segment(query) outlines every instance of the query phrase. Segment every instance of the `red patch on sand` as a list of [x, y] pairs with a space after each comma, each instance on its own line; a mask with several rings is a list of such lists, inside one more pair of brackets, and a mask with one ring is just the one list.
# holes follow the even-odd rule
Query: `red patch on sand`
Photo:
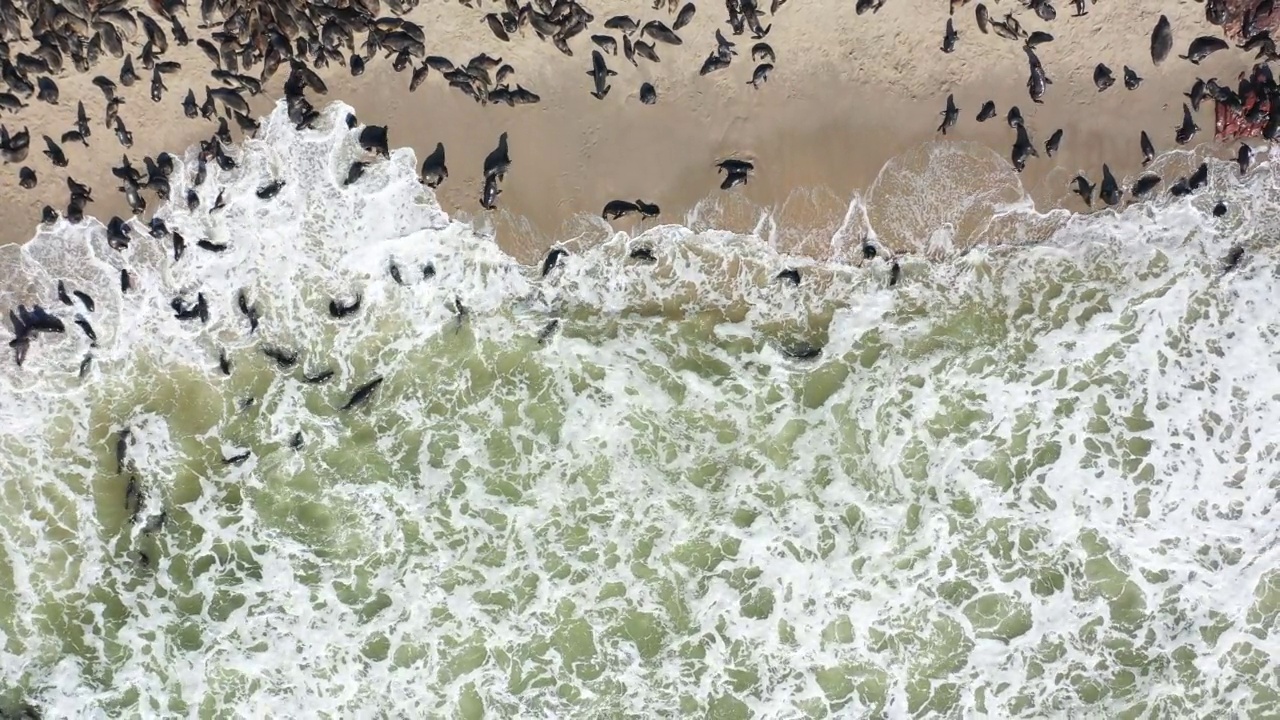
[[[1215, 101], [1215, 138], [1221, 141], [1260, 136], [1266, 124], [1270, 110], [1270, 100], [1265, 97], [1260, 97], [1251, 89], [1247, 94], [1241, 97], [1242, 106], [1237, 108]], [[1251, 122], [1247, 117], [1256, 106], [1262, 111], [1254, 116], [1260, 116], [1258, 120]], [[1261, 71], [1255, 68], [1253, 81], [1257, 82], [1262, 79]]]

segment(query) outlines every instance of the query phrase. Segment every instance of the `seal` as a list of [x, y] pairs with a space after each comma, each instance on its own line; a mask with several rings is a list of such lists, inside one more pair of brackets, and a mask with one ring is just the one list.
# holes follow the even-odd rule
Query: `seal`
[[277, 179], [261, 187], [256, 190], [256, 195], [259, 199], [266, 200], [276, 197], [285, 184], [283, 180]]
[[1240, 265], [1244, 258], [1244, 250], [1243, 246], [1238, 244], [1231, 247], [1228, 252], [1223, 261], [1223, 273], [1225, 274], [1237, 269]]
[[266, 345], [261, 348], [261, 352], [270, 359], [274, 360], [279, 367], [283, 369], [289, 369], [297, 363], [297, 355], [295, 352], [274, 346]]
[[1187, 54], [1178, 56], [1197, 65], [1214, 52], [1227, 49], [1229, 45], [1226, 41], [1214, 36], [1200, 36], [1193, 40], [1188, 47]]
[[1133, 197], [1139, 199], [1143, 198], [1147, 195], [1159, 185], [1161, 181], [1161, 176], [1154, 174], [1146, 174], [1137, 179], [1131, 189], [1131, 193]]
[[233, 456], [222, 456], [222, 462], [224, 466], [236, 465], [237, 466], [242, 464], [252, 456], [252, 450], [245, 450]]
[[1077, 175], [1073, 180], [1075, 187], [1073, 191], [1080, 196], [1087, 206], [1092, 207], [1093, 193], [1096, 186], [1089, 183], [1087, 179], [1082, 175]]
[[127, 452], [132, 435], [130, 428], [126, 426], [120, 429], [117, 434], [117, 439], [115, 449], [115, 455], [117, 463], [117, 474], [122, 474], [125, 468], [127, 457]]
[[733, 171], [729, 171], [719, 187], [723, 190], [728, 190], [740, 184], [744, 185], [749, 181], [750, 174], [746, 172]]
[[259, 321], [259, 313], [256, 305], [250, 305], [245, 290], [242, 289], [237, 292], [237, 306], [242, 315], [244, 315], [250, 324], [250, 331], [251, 335], [257, 329]]
[[624, 200], [612, 200], [605, 205], [602, 212], [602, 218], [607, 220], [620, 218], [626, 215], [639, 212], [639, 208], [635, 203]]
[[1206, 94], [1207, 83], [1202, 78], [1197, 78], [1193, 84], [1189, 92], [1184, 94], [1190, 100], [1192, 109], [1198, 112], [1202, 101]]
[[949, 94], [947, 100], [945, 109], [940, 114], [944, 117], [937, 130], [945, 136], [948, 130], [954, 128], [957, 120], [959, 111], [954, 102], [954, 98], [953, 94]]
[[560, 265], [563, 258], [568, 255], [567, 251], [559, 247], [555, 247], [550, 250], [545, 257], [541, 267], [541, 276], [545, 278], [550, 272]]
[[171, 300], [170, 306], [174, 310], [175, 316], [178, 320], [185, 321], [199, 319], [204, 323], [208, 322], [209, 315], [207, 302], [202, 292], [198, 292], [195, 305], [188, 306], [181, 297], [176, 297]]
[[635, 204], [642, 218], [647, 219], [657, 217], [660, 213], [660, 207], [656, 204], [647, 202], [640, 199], [635, 200]]
[[343, 186], [348, 186], [358, 181], [370, 163], [363, 161], [354, 161], [349, 168], [346, 176], [343, 182]]
[[91, 313], [95, 310], [95, 303], [92, 297], [83, 291], [77, 290], [73, 290], [72, 293]]
[[682, 45], [683, 41], [674, 31], [659, 20], [651, 20], [644, 25], [641, 29], [641, 35], [646, 35], [657, 41], [676, 46]]
[[491, 175], [485, 178], [480, 203], [483, 208], [487, 210], [492, 210], [496, 209], [497, 198], [502, 193], [498, 186], [498, 180], [497, 176]]
[[1126, 89], [1131, 91], [1137, 89], [1141, 84], [1143, 79], [1131, 68], [1126, 65], [1123, 68], [1123, 78]]
[[310, 375], [304, 373], [303, 381], [308, 384], [320, 384], [334, 377], [335, 371], [327, 368], [317, 373]]
[[617, 55], [617, 43], [613, 36], [597, 34], [590, 37], [591, 41], [603, 51], [615, 56]]
[[508, 135], [506, 131], [500, 134], [497, 147], [486, 156], [483, 167], [485, 178], [495, 177], [502, 179], [511, 166], [508, 147]]
[[421, 182], [428, 187], [434, 189], [440, 186], [448, 177], [448, 170], [446, 164], [444, 143], [438, 142], [434, 150], [423, 162], [420, 178]]
[[1243, 177], [1248, 171], [1252, 162], [1253, 154], [1252, 148], [1247, 143], [1242, 143], [1236, 155], [1236, 161], [1239, 168], [1240, 175]]
[[606, 66], [604, 58], [599, 50], [592, 50], [592, 68], [587, 74], [592, 77], [594, 88], [591, 94], [598, 99], [603, 100], [611, 89], [607, 82], [608, 77], [616, 75], [616, 71], [612, 71]]
[[358, 141], [362, 148], [368, 151], [373, 152], [384, 157], [389, 157], [389, 152], [387, 130], [387, 126], [366, 126], [359, 132]]
[[549, 341], [559, 328], [560, 323], [559, 319], [552, 319], [543, 326], [538, 335], [537, 339], [538, 345], [544, 345]]
[[1208, 183], [1209, 168], [1207, 162], [1202, 162], [1197, 169], [1188, 179], [1188, 188], [1193, 191], [1202, 187]]
[[989, 12], [986, 6], [982, 3], [978, 3], [975, 8], [975, 21], [980, 31], [984, 34], [989, 34]]
[[1094, 69], [1093, 78], [1094, 83], [1100, 93], [1113, 85], [1115, 80], [1110, 69], [1104, 64], [1098, 63]]
[[757, 66], [753, 72], [752, 78], [746, 84], [751, 85], [754, 89], [758, 89], [760, 84], [766, 82], [770, 73], [774, 67], [771, 63], [762, 63]]
[[680, 9], [671, 30], [678, 31], [689, 24], [694, 19], [696, 12], [696, 8], [692, 2], [686, 2]]
[[1122, 198], [1120, 189], [1108, 165], [1104, 163], [1103, 168], [1103, 178], [1100, 191], [1099, 196], [1107, 205], [1112, 206], [1118, 205]]
[[1178, 144], [1183, 145], [1187, 144], [1195, 135], [1200, 128], [1195, 123], [1190, 109], [1184, 102], [1183, 107], [1183, 119], [1182, 124], [1176, 129], [1175, 139]]
[[1025, 164], [1028, 157], [1038, 157], [1038, 152], [1031, 140], [1024, 124], [1018, 124], [1016, 139], [1011, 154], [1011, 159], [1016, 171], [1020, 172], [1025, 168]]
[[755, 167], [751, 161], [734, 158], [727, 158], [716, 162], [717, 172], [736, 173], [740, 173], [745, 174], [754, 172]]
[[348, 303], [340, 303], [336, 300], [331, 299], [328, 307], [330, 316], [334, 318], [344, 318], [356, 312], [361, 308], [362, 296], [358, 293], [352, 302]]
[[375, 377], [374, 379], [358, 387], [353, 393], [348, 400], [340, 409], [343, 411], [351, 410], [366, 402], [371, 396], [374, 391], [383, 383], [383, 377]]
[[637, 21], [626, 15], [621, 15], [612, 17], [604, 22], [604, 27], [607, 29], [618, 30], [622, 31], [625, 35], [632, 35], [640, 27]]
[[1063, 129], [1057, 129], [1045, 143], [1045, 150], [1048, 157], [1052, 158], [1059, 148], [1064, 133]]
[[954, 52], [959, 35], [955, 29], [952, 18], [949, 17], [946, 22], [943, 41], [940, 49], [943, 53], [948, 54]]

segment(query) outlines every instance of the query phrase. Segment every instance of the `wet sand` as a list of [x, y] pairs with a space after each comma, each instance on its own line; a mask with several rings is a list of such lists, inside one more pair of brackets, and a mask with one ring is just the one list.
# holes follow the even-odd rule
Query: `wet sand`
[[[1186, 91], [1198, 76], [1232, 83], [1253, 65], [1252, 54], [1231, 48], [1196, 66], [1177, 57], [1195, 36], [1222, 33], [1206, 22], [1200, 4], [1099, 4], [1077, 19], [1067, 6], [1048, 24], [1023, 7], [990, 6], [995, 20], [1011, 9], [1026, 31], [1045, 30], [1056, 37], [1036, 49], [1052, 82], [1041, 106], [1031, 102], [1026, 87], [1028, 61], [1019, 43], [977, 30], [973, 2], [958, 9], [953, 19], [960, 36], [954, 53], [939, 50], [948, 7], [943, 3], [900, 0], [858, 17], [852, 3], [785, 4], [772, 19], [767, 42], [777, 55], [775, 72], [757, 89], [748, 84], [753, 68], [750, 34], [731, 36], [722, 4], [701, 3], [694, 21], [679, 32], [683, 46], [656, 44], [662, 63], [607, 56], [612, 90], [603, 101], [590, 96], [591, 33], [608, 33], [602, 22], [615, 13], [673, 23], [675, 16], [641, 1], [594, 9], [597, 21], [570, 42], [575, 56], [567, 58], [527, 28], [504, 44], [482, 22], [484, 11], [453, 4], [421, 6], [407, 17], [425, 26], [428, 53], [445, 55], [459, 65], [480, 51], [501, 58], [517, 71], [510, 80], [541, 95], [542, 103], [528, 106], [481, 105], [451, 87], [433, 70], [417, 92], [408, 92], [410, 72], [395, 73], [388, 58], [371, 59], [363, 76], [353, 78], [344, 66], [321, 69], [330, 92], [312, 102], [340, 99], [355, 107], [362, 123], [388, 125], [392, 146], [413, 146], [420, 160], [443, 141], [451, 175], [437, 195], [449, 213], [494, 225], [499, 243], [523, 261], [535, 258], [554, 242], [582, 234], [584, 213], [596, 216], [608, 200], [640, 198], [662, 206], [661, 223], [706, 224], [709, 199], [722, 229], [751, 232], [763, 209], [775, 212], [776, 243], [817, 256], [842, 256], [857, 249], [848, 237], [831, 242], [854, 195], [900, 195], [870, 218], [879, 239], [897, 252], [925, 250], [933, 226], [976, 192], [995, 202], [1013, 202], [1025, 187], [1038, 208], [1087, 209], [1067, 186], [1078, 171], [1097, 184], [1105, 161], [1125, 187], [1141, 171], [1140, 130], [1147, 130], [1159, 153], [1172, 149]], [[134, 147], [125, 150], [103, 123], [104, 96], [89, 80], [96, 73], [117, 79], [121, 61], [107, 56], [85, 77], [68, 68], [60, 78], [61, 106], [36, 103], [2, 120], [13, 130], [27, 125], [33, 134], [29, 164], [41, 181], [32, 191], [17, 187], [17, 164], [0, 172], [2, 242], [23, 242], [32, 235], [43, 205], [65, 208], [67, 175], [96, 189], [87, 213], [104, 218], [132, 215], [109, 170], [125, 154], [140, 168], [143, 155], [180, 151], [215, 132], [216, 122], [184, 118], [180, 102], [190, 86], [202, 101], [210, 62], [192, 45], [180, 48], [171, 40], [166, 58], [184, 63], [161, 103], [148, 99], [149, 76], [134, 57], [142, 81], [117, 91], [127, 100], [120, 113], [134, 134]], [[479, 207], [482, 162], [502, 131], [509, 132], [513, 165], [492, 218]], [[93, 129], [89, 147], [64, 145], [71, 167], [58, 170], [41, 155], [43, 133], [56, 138], [73, 125], [76, 98], [84, 99]], [[1004, 119], [1011, 104], [1020, 108], [1040, 155], [1016, 175], [1008, 159], [1015, 135]], [[753, 159], [758, 168], [749, 185], [721, 192], [714, 161], [732, 155]], [[1153, 67], [1148, 48], [1150, 31], [1162, 11], [1174, 27], [1174, 50], [1162, 65]], [[738, 46], [731, 67], [701, 78], [697, 69], [714, 47], [717, 28]], [[256, 113], [266, 113], [280, 95], [287, 65], [250, 104]], [[1195, 119], [1202, 129], [1188, 149], [1213, 138], [1213, 102], [1205, 101]], [[958, 124], [945, 138], [936, 131], [949, 92], [960, 109]], [[1116, 85], [1099, 93], [1091, 77], [1098, 61], [1112, 68]], [[1059, 154], [1048, 159], [1043, 143], [1059, 127], [1065, 131]], [[1145, 79], [1138, 90], [1125, 90], [1122, 69], [1127, 63]], [[647, 79], [659, 92], [657, 105], [640, 104], [638, 89]], [[974, 118], [985, 100], [995, 100], [998, 116], [980, 125]], [[193, 39], [204, 35], [193, 18], [182, 21]], [[149, 191], [147, 216], [159, 205]]]

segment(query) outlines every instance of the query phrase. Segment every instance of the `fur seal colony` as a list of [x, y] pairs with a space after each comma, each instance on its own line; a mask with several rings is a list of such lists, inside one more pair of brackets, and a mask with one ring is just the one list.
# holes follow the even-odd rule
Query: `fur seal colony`
[[[662, 55], [694, 52], [688, 83], [722, 74], [750, 59], [733, 85], [760, 92], [787, 55], [776, 51], [773, 19], [786, 19], [785, 0], [761, 7], [756, 0], [727, 0], [722, 17], [713, 18], [692, 3], [658, 0], [642, 11], [597, 16], [587, 0], [507, 0], [498, 8], [459, 0], [463, 10], [477, 14], [476, 42], [486, 49], [464, 57], [440, 55], [415, 0], [334, 0], [326, 3], [295, 0], [201, 0], [197, 7], [185, 0], [24, 0], [0, 4], [0, 101], [0, 159], [15, 189], [44, 196], [40, 222], [81, 222], [91, 206], [112, 193], [112, 187], [93, 188], [74, 179], [85, 160], [71, 162], [66, 147], [90, 148], [99, 163], [119, 156], [121, 164], [109, 167], [115, 191], [138, 220], [110, 217], [106, 237], [113, 248], [125, 248], [141, 234], [170, 242], [175, 263], [188, 251], [188, 240], [146, 215], [167, 199], [175, 159], [165, 151], [132, 159], [137, 115], [148, 111], [147, 100], [185, 121], [216, 125], [200, 144], [197, 186], [211, 162], [226, 170], [236, 165], [227, 150], [236, 137], [257, 132], [251, 100], [271, 98], [277, 85], [298, 128], [310, 127], [320, 115], [313, 103], [340, 75], [363, 76], [381, 61], [407, 78], [410, 94], [437, 76], [447, 88], [483, 107], [512, 108], [544, 102], [513, 53], [488, 52], [524, 40], [572, 59], [587, 58], [585, 92], [598, 102], [609, 102], [614, 85], [636, 86], [621, 103], [661, 104], [658, 77], [636, 83], [617, 68], [663, 63]], [[1152, 20], [1149, 37], [1135, 38], [1132, 54], [1093, 63], [1092, 82], [1101, 96], [1118, 83], [1109, 61], [1121, 67], [1126, 90], [1143, 93], [1142, 60], [1157, 68], [1181, 61], [1197, 69], [1214, 57], [1242, 51], [1263, 62], [1238, 78], [1196, 78], [1181, 106], [1181, 122], [1170, 130], [1140, 128], [1141, 165], [1145, 168], [1160, 149], [1191, 144], [1202, 128], [1195, 118], [1206, 98], [1215, 101], [1215, 137], [1276, 139], [1280, 132], [1280, 88], [1266, 63], [1279, 57], [1271, 33], [1280, 21], [1271, 1], [1207, 0], [1203, 20], [1194, 27], [1176, 27], [1165, 13]], [[974, 3], [972, 32], [957, 14], [970, 0], [951, 0], [943, 17], [944, 37], [938, 52], [951, 57], [980, 35], [998, 37], [1009, 52], [1026, 57], [1028, 98], [1035, 107], [1066, 82], [1040, 55], [1055, 47], [1052, 25], [1090, 14], [1082, 2], [1071, 17], [1059, 19], [1051, 0], [1031, 0], [1023, 12], [992, 13], [983, 2]], [[1041, 144], [1015, 104], [1006, 115], [1014, 136], [1009, 165], [1018, 173], [1073, 146], [1072, 132], [1057, 126]], [[476, 204], [488, 212], [499, 206], [517, 150], [504, 129], [478, 174], [466, 173], [482, 186]], [[54, 331], [55, 314], [38, 305], [12, 315], [14, 357], [21, 362], [38, 333]], [[356, 185], [370, 164], [389, 157], [392, 130], [384, 124], [362, 127], [358, 140], [369, 156], [350, 165], [340, 182]], [[743, 159], [735, 155], [714, 164], [721, 191], [732, 192], [768, 171], [758, 158]], [[1144, 172], [1128, 190], [1133, 201], [1153, 196], [1160, 185], [1175, 195], [1193, 192], [1206, 183]], [[604, 220], [650, 221], [659, 215], [657, 202], [602, 198]], [[445, 143], [437, 141], [422, 162], [421, 183], [435, 190], [449, 183]], [[950, 138], [966, 131], [956, 93], [949, 91], [936, 133]], [[32, 107], [69, 105], [74, 98], [76, 116], [67, 127], [36, 125], [45, 116]], [[207, 302], [198, 292], [194, 298], [173, 298], [177, 318], [208, 320]], [[1108, 163], [1103, 163], [1100, 197], [1108, 207], [1121, 204], [1125, 195]], [[1093, 169], [1081, 169], [1073, 182], [1085, 208], [1092, 207]], [[871, 24], [886, 2], [858, 2], [855, 11]], [[258, 200], [269, 202], [285, 188], [273, 179], [257, 189]], [[979, 123], [998, 115], [998, 103], [986, 99], [976, 117]], [[204, 237], [192, 243], [198, 251], [217, 253], [227, 248]], [[66, 90], [87, 78], [102, 97]], [[89, 319], [76, 315], [75, 322], [91, 340], [95, 337]], [[194, 211], [200, 200], [191, 191], [185, 202]], [[220, 196], [207, 210], [215, 213], [224, 206]], [[1252, 156], [1245, 144], [1234, 155]], [[392, 277], [403, 283], [393, 262]]]

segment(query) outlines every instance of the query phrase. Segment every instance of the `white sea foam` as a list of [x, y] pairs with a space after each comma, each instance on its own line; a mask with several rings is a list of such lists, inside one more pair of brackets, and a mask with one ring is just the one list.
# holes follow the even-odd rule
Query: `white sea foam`
[[[889, 290], [885, 258], [849, 267], [781, 257], [753, 238], [668, 225], [575, 251], [546, 279], [445, 214], [415, 180], [413, 152], [399, 149], [350, 189], [339, 184], [359, 150], [338, 102], [314, 131], [296, 133], [278, 108], [225, 174], [211, 166], [196, 213], [170, 204], [159, 215], [191, 245], [179, 263], [162, 242], [139, 236], [124, 253], [108, 249], [101, 224], [53, 225], [27, 246], [0, 249], [4, 306], [36, 302], [67, 315], [52, 294], [57, 278], [96, 297], [94, 370], [76, 378], [87, 342], [70, 323], [66, 337], [40, 336], [21, 370], [5, 362], [0, 383], [0, 690], [43, 706], [46, 716], [463, 717], [754, 716], [1266, 716], [1280, 713], [1274, 623], [1280, 608], [1275, 500], [1280, 477], [1280, 307], [1274, 243], [1278, 182], [1267, 164], [1242, 181], [1216, 165], [1212, 189], [1195, 198], [1091, 216], [1039, 215], [996, 192], [986, 200], [1000, 226], [979, 217], [977, 202], [912, 205], [893, 200], [892, 183], [932, 184], [889, 169], [832, 239], [846, 248], [863, 221], [880, 241], [955, 232], [1048, 233], [1051, 244], [929, 263], [903, 258], [903, 282]], [[175, 320], [169, 300], [202, 291], [211, 303], [209, 324]], [[335, 322], [325, 312], [330, 296], [364, 295], [359, 316]], [[386, 379], [366, 408], [340, 412], [352, 389], [377, 375]], [[123, 494], [131, 473], [147, 491], [138, 524], [130, 525]], [[299, 352], [299, 368], [279, 370], [257, 350], [266, 342]], [[259, 306], [263, 324], [253, 335], [234, 304], [242, 287]], [[823, 346], [823, 356], [803, 364], [779, 351], [801, 341]], [[1224, 276], [1220, 260], [1235, 241], [1249, 247], [1242, 267]], [[126, 473], [116, 474], [115, 433], [130, 427]], [[784, 264], [803, 267], [799, 289], [771, 281]], [[173, 180], [173, 197], [184, 197], [194, 161], [190, 154]], [[276, 177], [286, 181], [277, 199], [258, 201], [254, 190]], [[656, 266], [626, 259], [640, 242], [653, 247]], [[119, 268], [136, 273], [135, 294], [118, 293]], [[305, 385], [301, 374], [334, 368], [330, 384]], [[235, 363], [229, 379], [216, 370], [221, 347]], [[193, 246], [204, 238], [232, 246], [220, 255]], [[238, 467], [221, 462], [246, 447], [254, 456]], [[535, 339], [553, 317], [560, 325], [541, 347]], [[169, 521], [155, 535], [143, 531], [164, 510]], [[1226, 219], [1208, 214], [1217, 198], [1229, 202]], [[388, 277], [393, 258], [407, 283]], [[458, 325], [454, 299], [470, 310]], [[223, 192], [226, 210], [206, 211]]]

